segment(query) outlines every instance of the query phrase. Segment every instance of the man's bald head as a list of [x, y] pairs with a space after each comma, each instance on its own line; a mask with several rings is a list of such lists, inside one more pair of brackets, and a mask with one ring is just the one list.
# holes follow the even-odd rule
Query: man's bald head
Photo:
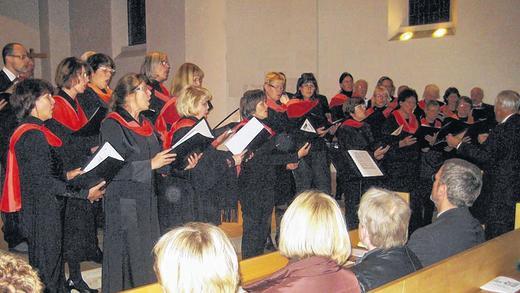
[[425, 88], [423, 94], [423, 99], [426, 101], [435, 100], [435, 101], [439, 99], [440, 95], [440, 91], [438, 86], [434, 84], [427, 84]]
[[351, 96], [356, 97], [362, 97], [362, 98], [366, 97], [367, 92], [368, 88], [368, 84], [366, 80], [360, 79], [361, 80], [357, 80], [354, 84], [353, 95]]
[[484, 97], [484, 93], [482, 89], [479, 87], [473, 87], [470, 92], [470, 96], [472, 100], [474, 105], [478, 105], [478, 104], [482, 103]]

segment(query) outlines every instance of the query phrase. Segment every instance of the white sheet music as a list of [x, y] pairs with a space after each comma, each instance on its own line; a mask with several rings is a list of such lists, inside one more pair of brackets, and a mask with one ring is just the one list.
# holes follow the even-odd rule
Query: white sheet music
[[305, 119], [305, 120], [300, 129], [300, 130], [311, 133], [317, 133], [315, 129], [312, 125], [308, 119]]
[[123, 157], [119, 154], [109, 142], [105, 142], [98, 152], [96, 154], [92, 160], [82, 169], [85, 173], [90, 171], [103, 162], [106, 158], [111, 157], [118, 160], [123, 161], [124, 161]]
[[367, 151], [359, 150], [348, 150], [348, 154], [350, 155], [360, 172], [363, 177], [368, 177], [383, 176], [383, 174], [375, 162], [372, 158]]
[[500, 276], [481, 286], [480, 289], [491, 292], [510, 293], [518, 292], [519, 289], [520, 291], [520, 282], [514, 279], [508, 277]]
[[399, 136], [401, 134], [403, 127], [403, 125], [400, 126], [390, 134], [393, 136]]
[[171, 149], [175, 149], [178, 146], [192, 137], [197, 134], [200, 134], [206, 137], [210, 138], [214, 138], [209, 127], [207, 122], [205, 119], [201, 119], [189, 132], [176, 143], [174, 145]]
[[248, 122], [236, 133], [224, 143], [227, 148], [235, 155], [241, 153], [247, 146], [264, 128], [263, 124], [255, 118], [253, 118]]

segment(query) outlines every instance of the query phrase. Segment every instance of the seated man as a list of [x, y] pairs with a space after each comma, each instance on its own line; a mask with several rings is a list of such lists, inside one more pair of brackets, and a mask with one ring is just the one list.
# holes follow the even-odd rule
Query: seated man
[[423, 266], [427, 266], [474, 246], [485, 241], [484, 232], [479, 222], [471, 214], [468, 209], [479, 195], [482, 187], [482, 172], [477, 166], [461, 159], [451, 159], [446, 161], [436, 174], [432, 190], [431, 197], [438, 211], [437, 219], [431, 224], [417, 230], [412, 234], [407, 246], [416, 254]]
[[406, 275], [414, 272], [422, 268], [418, 258], [405, 245], [408, 233], [408, 227], [411, 211], [406, 202], [396, 194], [387, 190], [375, 188], [370, 188], [362, 197], [358, 211], [359, 221], [359, 234], [361, 242], [370, 250], [360, 259], [352, 269], [356, 276], [363, 292], [365, 292]]

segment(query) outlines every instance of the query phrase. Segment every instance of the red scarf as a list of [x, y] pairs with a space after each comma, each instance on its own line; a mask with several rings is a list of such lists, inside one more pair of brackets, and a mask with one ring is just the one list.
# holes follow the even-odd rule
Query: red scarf
[[111, 89], [107, 87], [106, 89], [106, 93], [104, 92], [92, 83], [88, 83], [88, 87], [89, 87], [97, 94], [100, 99], [104, 101], [106, 105], [110, 104], [112, 94], [112, 90]]
[[425, 110], [426, 105], [426, 101], [424, 99], [420, 101], [419, 100], [418, 104], [417, 104], [420, 109]]
[[[434, 127], [437, 128], [441, 128], [442, 126], [441, 121], [437, 119], [435, 119], [434, 123]], [[421, 125], [426, 126], [430, 126], [430, 122], [425, 118], [422, 118], [421, 121]]]
[[166, 88], [162, 83], [159, 83], [161, 90], [161, 91], [154, 90], [153, 87], [148, 85], [148, 89], [154, 93], [155, 97], [156, 97], [166, 103], [167, 102], [171, 99], [169, 92]]
[[267, 98], [267, 102], [266, 102], [268, 107], [273, 110], [281, 113], [286, 112], [287, 108], [284, 104], [280, 105], [273, 100], [269, 98]]
[[329, 104], [329, 108], [330, 107], [342, 106], [348, 99], [349, 98], [345, 95], [341, 93], [336, 94], [331, 100]]
[[147, 137], [152, 135], [153, 133], [153, 128], [151, 124], [147, 119], [143, 119], [143, 125], [138, 125], [140, 124], [135, 121], [127, 122], [121, 115], [116, 112], [110, 112], [105, 119], [112, 119], [116, 121], [121, 125], [126, 128], [131, 130], [137, 134], [142, 136], [146, 136]]
[[[385, 118], [388, 118], [394, 109], [393, 107], [390, 107], [390, 103], [382, 112]], [[374, 113], [375, 112], [374, 107], [370, 107], [372, 108], [367, 109], [366, 113], [366, 117], [368, 117]]]
[[359, 128], [363, 126], [364, 123], [353, 119], [348, 119], [342, 123], [342, 126], [347, 126], [355, 128]]
[[402, 130], [408, 133], [413, 134], [417, 131], [418, 127], [419, 127], [418, 122], [414, 114], [412, 113], [409, 114], [409, 121], [402, 117], [400, 112], [398, 111], [397, 111], [392, 112], [392, 113], [394, 117], [399, 125], [399, 126], [403, 126]]
[[2, 197], [0, 205], [0, 210], [4, 212], [15, 212], [20, 210], [22, 205], [18, 164], [16, 156], [16, 152], [15, 148], [16, 144], [25, 132], [32, 130], [39, 130], [43, 133], [48, 144], [54, 147], [59, 147], [62, 145], [62, 141], [53, 133], [43, 125], [39, 125], [31, 123], [26, 123], [19, 126], [14, 132], [11, 137], [7, 157], [6, 176], [4, 181]]
[[160, 135], [162, 140], [164, 141], [168, 132], [168, 125], [172, 125], [180, 119], [180, 116], [177, 111], [176, 107], [177, 97], [171, 97], [162, 108], [156, 120], [155, 125], [156, 129]]
[[319, 100], [309, 100], [291, 99], [287, 104], [287, 116], [290, 118], [297, 118], [302, 117], [305, 115], [315, 107], [319, 102]]
[[55, 106], [53, 112], [53, 119], [54, 119], [71, 130], [75, 132], [82, 128], [88, 121], [88, 120], [81, 106], [76, 98], [74, 99], [77, 108], [77, 112], [68, 101], [64, 98], [60, 96], [54, 96]]
[[198, 122], [191, 119], [183, 117], [172, 125], [171, 129], [165, 134], [165, 138], [163, 141], [163, 149], [167, 149], [171, 147], [172, 140], [175, 133], [179, 130], [183, 128], [190, 127], [192, 127]]
[[445, 117], [452, 117], [450, 118], [458, 119], [458, 117], [454, 112], [450, 110], [448, 105], [447, 104], [440, 107], [440, 112], [444, 114]]

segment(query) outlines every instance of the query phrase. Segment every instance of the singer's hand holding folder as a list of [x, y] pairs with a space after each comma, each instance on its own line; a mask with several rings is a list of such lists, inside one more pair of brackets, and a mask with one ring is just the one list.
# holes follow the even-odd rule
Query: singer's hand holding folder
[[91, 160], [81, 169], [83, 173], [74, 179], [74, 185], [80, 186], [83, 188], [90, 188], [102, 181], [106, 181], [107, 185], [114, 178], [125, 163], [124, 159], [113, 147], [109, 142], [105, 142], [94, 154]]

